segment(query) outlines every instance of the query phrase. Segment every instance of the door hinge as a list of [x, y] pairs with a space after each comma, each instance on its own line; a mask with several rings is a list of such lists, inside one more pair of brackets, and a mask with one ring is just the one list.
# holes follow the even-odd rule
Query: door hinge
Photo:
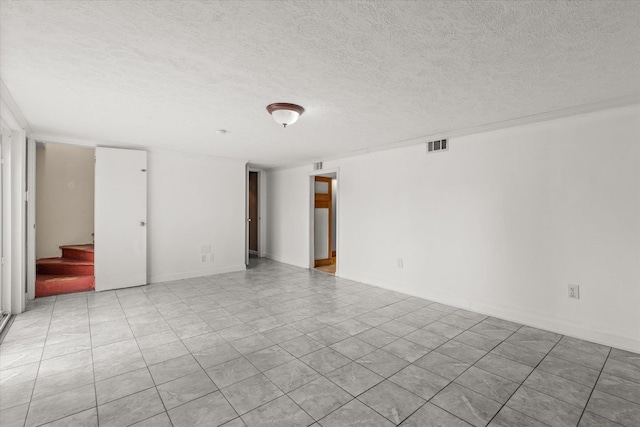
[[141, 169], [142, 172], [147, 172], [147, 169]]
[[29, 191], [26, 191], [25, 194], [25, 201], [28, 202], [29, 200]]

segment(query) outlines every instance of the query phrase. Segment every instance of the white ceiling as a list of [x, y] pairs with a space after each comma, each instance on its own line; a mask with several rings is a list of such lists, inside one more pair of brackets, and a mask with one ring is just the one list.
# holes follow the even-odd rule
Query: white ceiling
[[[253, 164], [271, 167], [317, 161], [398, 142], [624, 97], [637, 97], [640, 92], [640, 2], [636, 1], [339, 1], [226, 1], [218, 2], [154, 1], [0, 1], [0, 76], [36, 135], [43, 139], [94, 141], [121, 145], [188, 151], [249, 160]], [[307, 110], [296, 124], [283, 130], [269, 116], [264, 107], [271, 102], [295, 102]], [[228, 129], [226, 136], [217, 135], [216, 129]]]

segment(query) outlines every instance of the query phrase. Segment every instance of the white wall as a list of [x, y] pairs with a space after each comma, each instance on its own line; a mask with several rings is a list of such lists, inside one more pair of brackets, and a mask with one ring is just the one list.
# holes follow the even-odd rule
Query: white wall
[[[586, 339], [640, 352], [640, 106], [633, 106], [452, 139], [450, 151], [427, 155], [424, 144], [324, 163], [326, 168], [340, 167], [338, 256], [341, 276]], [[306, 267], [308, 255], [309, 200], [308, 177], [310, 166], [269, 172], [270, 215], [268, 241], [269, 253], [278, 260]], [[567, 299], [568, 283], [580, 284], [581, 300]], [[404, 258], [404, 269], [395, 267], [398, 256]]]
[[[245, 162], [198, 155], [191, 155], [172, 152], [150, 152], [148, 159], [148, 272], [151, 283], [240, 270], [244, 269], [245, 231]], [[206, 262], [202, 261], [202, 246], [211, 246], [213, 257], [208, 256]]]
[[48, 143], [36, 150], [36, 224], [37, 228], [36, 239], [36, 258], [57, 257], [61, 253], [59, 246], [63, 245], [92, 243], [92, 234], [94, 230], [94, 175], [95, 169], [94, 148], [62, 144]]

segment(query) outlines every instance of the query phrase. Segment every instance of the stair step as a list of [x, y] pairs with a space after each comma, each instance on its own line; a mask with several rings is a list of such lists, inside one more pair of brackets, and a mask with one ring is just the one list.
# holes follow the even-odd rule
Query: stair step
[[64, 258], [89, 261], [94, 261], [94, 244], [87, 244], [85, 245], [71, 245], [59, 246], [62, 251], [62, 257]]
[[36, 261], [36, 274], [53, 275], [77, 276], [86, 275], [94, 275], [94, 265], [93, 261], [82, 260], [66, 258], [44, 258]]
[[46, 275], [39, 274], [36, 276], [35, 297], [41, 297], [93, 290], [95, 287], [95, 280], [94, 276], [86, 276], [88, 275], [76, 276]]

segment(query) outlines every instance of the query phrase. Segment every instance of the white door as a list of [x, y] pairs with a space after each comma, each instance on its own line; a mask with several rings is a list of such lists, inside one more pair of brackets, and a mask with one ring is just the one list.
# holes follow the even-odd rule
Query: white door
[[94, 221], [95, 237], [95, 269], [96, 291], [101, 291], [142, 285], [147, 283], [147, 171], [147, 155], [145, 151], [97, 147], [95, 154], [96, 158], [95, 173], [95, 217]]

